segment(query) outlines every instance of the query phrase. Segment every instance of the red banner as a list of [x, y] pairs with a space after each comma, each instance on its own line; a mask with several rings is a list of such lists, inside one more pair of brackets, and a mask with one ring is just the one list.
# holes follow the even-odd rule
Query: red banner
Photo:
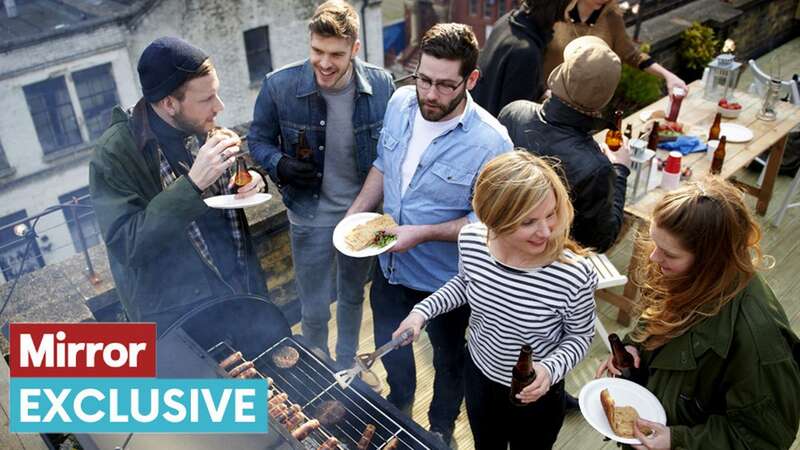
[[152, 323], [11, 323], [10, 328], [10, 365], [11, 377], [156, 377], [156, 325]]

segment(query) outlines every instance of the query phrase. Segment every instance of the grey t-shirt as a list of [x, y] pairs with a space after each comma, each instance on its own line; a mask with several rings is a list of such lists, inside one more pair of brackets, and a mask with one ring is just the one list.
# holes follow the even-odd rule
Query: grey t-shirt
[[309, 226], [335, 226], [342, 218], [360, 191], [361, 181], [357, 171], [355, 141], [352, 121], [355, 98], [355, 78], [354, 75], [346, 86], [338, 90], [319, 89], [327, 105], [324, 154], [324, 171], [319, 202], [316, 216], [312, 219], [307, 219], [289, 212], [289, 219], [293, 224]]

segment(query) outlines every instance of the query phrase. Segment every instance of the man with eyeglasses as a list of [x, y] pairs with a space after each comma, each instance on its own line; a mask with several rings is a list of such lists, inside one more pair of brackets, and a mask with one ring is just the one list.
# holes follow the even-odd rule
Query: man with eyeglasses
[[[460, 228], [476, 218], [471, 206], [473, 184], [481, 168], [494, 157], [513, 148], [504, 126], [473, 101], [469, 93], [479, 76], [477, 69], [478, 44], [470, 26], [451, 23], [436, 25], [426, 32], [421, 41], [421, 60], [414, 76], [416, 86], [399, 88], [389, 103], [378, 147], [378, 156], [361, 192], [347, 214], [376, 210], [383, 199], [383, 208], [400, 226], [386, 231], [397, 236], [397, 244], [379, 257], [380, 266], [375, 269], [370, 295], [374, 321], [375, 344], [379, 346], [389, 341], [393, 332], [416, 304], [443, 285], [458, 272], [458, 259], [456, 242]], [[469, 314], [467, 307], [461, 307], [431, 321], [426, 328], [432, 344], [435, 373], [433, 397], [429, 411], [430, 430], [440, 434], [446, 442], [450, 441], [464, 392], [463, 374], [465, 335]], [[391, 391], [387, 400], [410, 414], [416, 386], [416, 376], [412, 345], [397, 349], [383, 358]]]

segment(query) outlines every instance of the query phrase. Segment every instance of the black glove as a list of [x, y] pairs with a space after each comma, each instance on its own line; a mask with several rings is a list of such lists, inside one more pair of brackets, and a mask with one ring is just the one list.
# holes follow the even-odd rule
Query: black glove
[[317, 169], [314, 163], [301, 161], [291, 157], [284, 156], [278, 161], [277, 168], [277, 173], [280, 183], [284, 185], [292, 185], [296, 187], [305, 189], [314, 187], [319, 184], [319, 179], [317, 176]]

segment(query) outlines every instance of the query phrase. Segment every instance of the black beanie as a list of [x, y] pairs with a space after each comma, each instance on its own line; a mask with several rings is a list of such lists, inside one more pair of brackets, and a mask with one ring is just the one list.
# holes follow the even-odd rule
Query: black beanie
[[137, 67], [145, 100], [151, 103], [157, 102], [171, 93], [185, 82], [189, 75], [196, 72], [208, 57], [204, 51], [179, 38], [173, 37], [162, 37], [152, 42], [142, 53]]

